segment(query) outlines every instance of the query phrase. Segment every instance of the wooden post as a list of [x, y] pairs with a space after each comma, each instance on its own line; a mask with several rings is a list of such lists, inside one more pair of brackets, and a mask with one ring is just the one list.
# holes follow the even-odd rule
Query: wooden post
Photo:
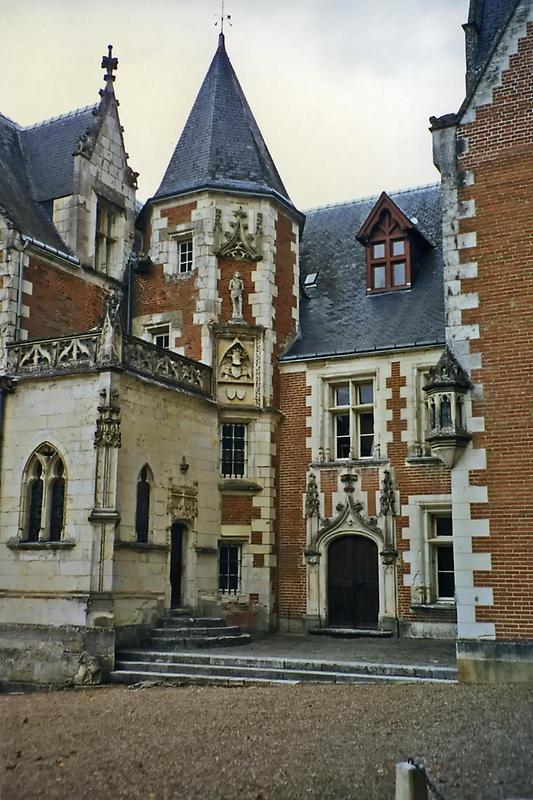
[[401, 762], [396, 764], [396, 787], [395, 800], [428, 800], [427, 786], [423, 772], [414, 765], [407, 762]]

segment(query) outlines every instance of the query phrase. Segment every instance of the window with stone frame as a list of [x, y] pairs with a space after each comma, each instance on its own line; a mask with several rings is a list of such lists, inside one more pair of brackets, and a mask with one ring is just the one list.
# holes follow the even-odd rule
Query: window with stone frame
[[35, 450], [29, 460], [25, 471], [23, 495], [21, 506], [22, 511], [21, 540], [29, 542], [52, 541], [61, 541], [65, 524], [65, 513], [66, 481], [63, 461], [55, 448], [45, 443]]
[[144, 465], [139, 474], [137, 484], [136, 499], [135, 528], [136, 538], [139, 543], [147, 543], [148, 541], [150, 518], [150, 510], [151, 488], [153, 483], [153, 479], [151, 471], [148, 465]]
[[123, 216], [122, 210], [103, 198], [98, 196], [96, 214], [95, 247], [95, 269], [106, 274], [112, 273], [117, 265], [119, 254], [119, 245], [121, 230], [121, 223]]
[[432, 586], [432, 600], [438, 603], [453, 603], [455, 599], [455, 582], [453, 540], [453, 528], [451, 511], [440, 513], [430, 513], [429, 518], [428, 542], [429, 548], [429, 564]]
[[334, 459], [372, 458], [374, 451], [374, 384], [371, 378], [366, 379], [349, 380], [329, 385], [330, 403], [329, 408], [332, 436], [332, 451]]
[[236, 595], [240, 593], [241, 585], [242, 559], [242, 544], [237, 542], [225, 542], [221, 541], [218, 546], [218, 580], [219, 592], [222, 594], [232, 594]]
[[188, 235], [176, 238], [177, 256], [177, 270], [179, 274], [189, 273], [193, 270], [194, 263], [193, 240], [192, 235]]
[[228, 422], [222, 424], [220, 428], [220, 471], [222, 476], [226, 478], [243, 478], [247, 473], [247, 452], [248, 444], [247, 439], [248, 425], [244, 423]]
[[147, 331], [153, 343], [158, 346], [167, 349], [170, 347], [170, 324], [165, 324], [148, 328]]

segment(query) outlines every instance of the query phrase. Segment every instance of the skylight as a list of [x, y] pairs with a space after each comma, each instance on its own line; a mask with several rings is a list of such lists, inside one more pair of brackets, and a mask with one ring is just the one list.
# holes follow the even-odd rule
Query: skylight
[[319, 272], [314, 272], [306, 275], [304, 279], [304, 286], [309, 287], [315, 286], [318, 273]]

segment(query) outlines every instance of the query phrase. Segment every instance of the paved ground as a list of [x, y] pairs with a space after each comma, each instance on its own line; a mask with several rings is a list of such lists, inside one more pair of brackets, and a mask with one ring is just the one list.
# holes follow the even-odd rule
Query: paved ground
[[238, 647], [220, 648], [209, 652], [216, 654], [265, 656], [340, 661], [358, 661], [402, 664], [431, 664], [443, 666], [455, 666], [455, 642], [449, 641], [424, 639], [370, 638], [347, 639], [321, 636], [284, 634], [252, 639], [251, 644]]
[[0, 796], [2, 800], [119, 800], [171, 800], [291, 800], [311, 798], [318, 800], [391, 800], [394, 796], [394, 764], [410, 755], [425, 759], [446, 800], [500, 800], [513, 797], [533, 797], [532, 759], [533, 747], [533, 686], [396, 685], [335, 686], [330, 684], [269, 687], [192, 687], [131, 690], [123, 687], [0, 696]]

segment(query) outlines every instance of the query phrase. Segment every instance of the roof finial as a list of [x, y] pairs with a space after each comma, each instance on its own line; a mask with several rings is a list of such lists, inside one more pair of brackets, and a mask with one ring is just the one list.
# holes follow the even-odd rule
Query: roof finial
[[118, 58], [112, 56], [113, 47], [110, 43], [108, 46], [108, 55], [102, 57], [101, 69], [106, 69], [105, 79], [106, 83], [115, 81], [115, 76], [112, 72], [118, 68]]
[[[221, 0], [220, 28], [220, 34], [219, 38], [223, 43], [224, 39], [224, 24], [226, 20], [230, 26], [232, 25], [231, 20], [231, 14], [225, 14], [224, 5], [224, 0]], [[214, 26], [218, 26], [219, 22], [217, 21]]]

